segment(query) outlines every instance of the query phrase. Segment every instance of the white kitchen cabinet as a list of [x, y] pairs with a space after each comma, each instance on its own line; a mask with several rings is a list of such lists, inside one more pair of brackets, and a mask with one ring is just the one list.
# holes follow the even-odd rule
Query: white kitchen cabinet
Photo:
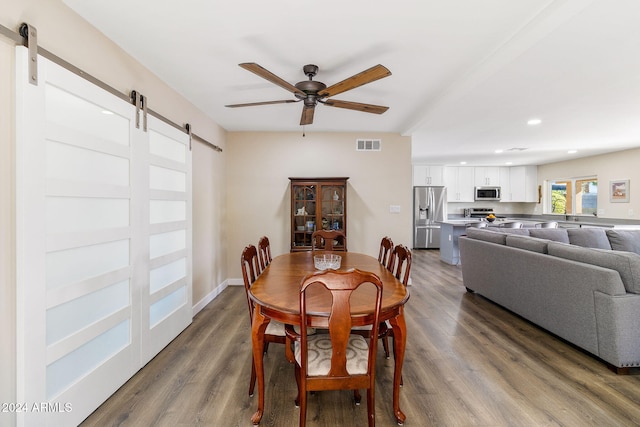
[[447, 202], [474, 202], [474, 167], [446, 167], [444, 170], [445, 184], [447, 188]]
[[437, 165], [413, 165], [413, 186], [440, 186], [444, 185], [444, 167]]
[[500, 167], [474, 167], [474, 180], [475, 186], [500, 186]]
[[510, 200], [506, 201], [517, 202], [538, 202], [537, 179], [537, 166], [518, 166], [510, 168]]
[[500, 176], [501, 198], [501, 202], [511, 202], [511, 177], [510, 179], [511, 171], [511, 167], [500, 167]]

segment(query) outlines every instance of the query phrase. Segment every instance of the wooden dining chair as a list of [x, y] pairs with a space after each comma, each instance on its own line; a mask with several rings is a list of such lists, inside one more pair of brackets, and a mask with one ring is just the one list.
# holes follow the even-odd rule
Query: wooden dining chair
[[[318, 250], [335, 251], [347, 251], [347, 241], [344, 232], [339, 230], [318, 230], [312, 233], [312, 251]], [[334, 244], [334, 241], [338, 243]]]
[[263, 271], [269, 265], [272, 260], [270, 245], [269, 240], [267, 236], [263, 236], [259, 239], [258, 246], [258, 251], [260, 267], [261, 271]]
[[378, 259], [379, 262], [386, 267], [389, 265], [390, 256], [394, 246], [392, 239], [386, 236], [381, 239], [379, 254]]
[[[405, 246], [400, 244], [395, 246], [391, 254], [389, 264], [389, 269], [396, 278], [406, 286], [408, 285], [411, 270], [412, 260], [412, 255], [410, 250]], [[382, 339], [385, 356], [388, 360], [390, 356], [388, 341], [388, 337], [393, 338], [393, 330], [389, 322], [385, 321], [380, 327], [379, 337]]]
[[[287, 353], [295, 365], [295, 373], [298, 390], [296, 404], [300, 409], [300, 426], [304, 427], [306, 423], [307, 391], [354, 389], [356, 403], [360, 403], [358, 389], [367, 389], [367, 402], [368, 426], [375, 426], [375, 368], [377, 345], [377, 336], [382, 298], [383, 283], [377, 275], [356, 269], [346, 271], [325, 270], [306, 276], [301, 283], [299, 299], [300, 309], [300, 334], [296, 333], [292, 326], [287, 326], [286, 332], [293, 345], [293, 349]], [[375, 285], [375, 294], [371, 293], [369, 298], [359, 303], [359, 312], [365, 311], [364, 307], [370, 307], [370, 316], [373, 326], [373, 331], [369, 338], [350, 333], [352, 321], [355, 317], [351, 310], [352, 296], [354, 290], [367, 283]], [[309, 316], [308, 312], [318, 311], [314, 304], [318, 297], [319, 288], [331, 294], [330, 316], [319, 319]], [[310, 335], [307, 330], [311, 327], [328, 327], [328, 334], [320, 334]]]
[[[250, 324], [253, 324], [254, 304], [249, 295], [250, 288], [257, 278], [260, 273], [260, 268], [257, 249], [254, 245], [249, 245], [242, 250], [241, 261], [241, 266], [246, 296], [249, 310]], [[280, 322], [270, 321], [265, 332], [264, 341], [264, 346], [263, 353], [267, 351], [269, 343], [275, 343], [286, 344], [286, 337], [284, 325]], [[253, 396], [256, 379], [256, 370], [254, 361], [252, 356], [251, 373], [249, 391], [249, 396]]]

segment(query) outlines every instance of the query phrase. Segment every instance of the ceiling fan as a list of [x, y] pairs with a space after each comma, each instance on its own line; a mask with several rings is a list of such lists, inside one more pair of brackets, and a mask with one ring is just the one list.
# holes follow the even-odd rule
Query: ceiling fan
[[300, 125], [312, 124], [315, 108], [318, 102], [325, 105], [370, 113], [381, 114], [387, 111], [389, 107], [376, 105], [330, 99], [325, 99], [333, 96], [391, 75], [390, 71], [382, 65], [377, 65], [370, 68], [333, 85], [328, 87], [322, 82], [312, 80], [318, 71], [318, 66], [310, 64], [303, 67], [304, 74], [308, 76], [308, 80], [299, 82], [293, 85], [272, 73], [256, 63], [243, 63], [239, 66], [293, 93], [296, 99], [225, 105], [231, 108], [262, 105], [299, 102], [303, 100], [304, 104], [301, 117]]

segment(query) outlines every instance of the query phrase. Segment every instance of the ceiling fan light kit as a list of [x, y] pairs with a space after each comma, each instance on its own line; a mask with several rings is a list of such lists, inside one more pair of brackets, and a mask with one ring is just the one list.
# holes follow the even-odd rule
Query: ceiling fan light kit
[[313, 80], [319, 69], [318, 65], [308, 64], [303, 67], [304, 74], [308, 76], [308, 80], [302, 81], [292, 85], [283, 79], [277, 76], [256, 63], [243, 63], [238, 65], [294, 94], [296, 99], [270, 101], [225, 105], [231, 108], [296, 102], [303, 101], [303, 106], [300, 125], [312, 124], [315, 108], [318, 103], [334, 107], [347, 109], [376, 114], [382, 114], [390, 107], [355, 102], [330, 99], [325, 99], [391, 75], [390, 71], [385, 67], [379, 64], [328, 87], [322, 82]]

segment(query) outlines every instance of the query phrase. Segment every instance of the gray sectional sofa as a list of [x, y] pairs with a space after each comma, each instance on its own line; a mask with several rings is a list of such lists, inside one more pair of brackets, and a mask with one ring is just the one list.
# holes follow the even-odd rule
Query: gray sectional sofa
[[630, 372], [629, 368], [640, 367], [640, 230], [622, 230], [595, 228], [557, 229], [501, 229], [494, 231], [487, 229], [471, 228], [459, 240], [461, 261], [464, 284], [469, 292], [476, 292], [607, 362], [618, 373]]

